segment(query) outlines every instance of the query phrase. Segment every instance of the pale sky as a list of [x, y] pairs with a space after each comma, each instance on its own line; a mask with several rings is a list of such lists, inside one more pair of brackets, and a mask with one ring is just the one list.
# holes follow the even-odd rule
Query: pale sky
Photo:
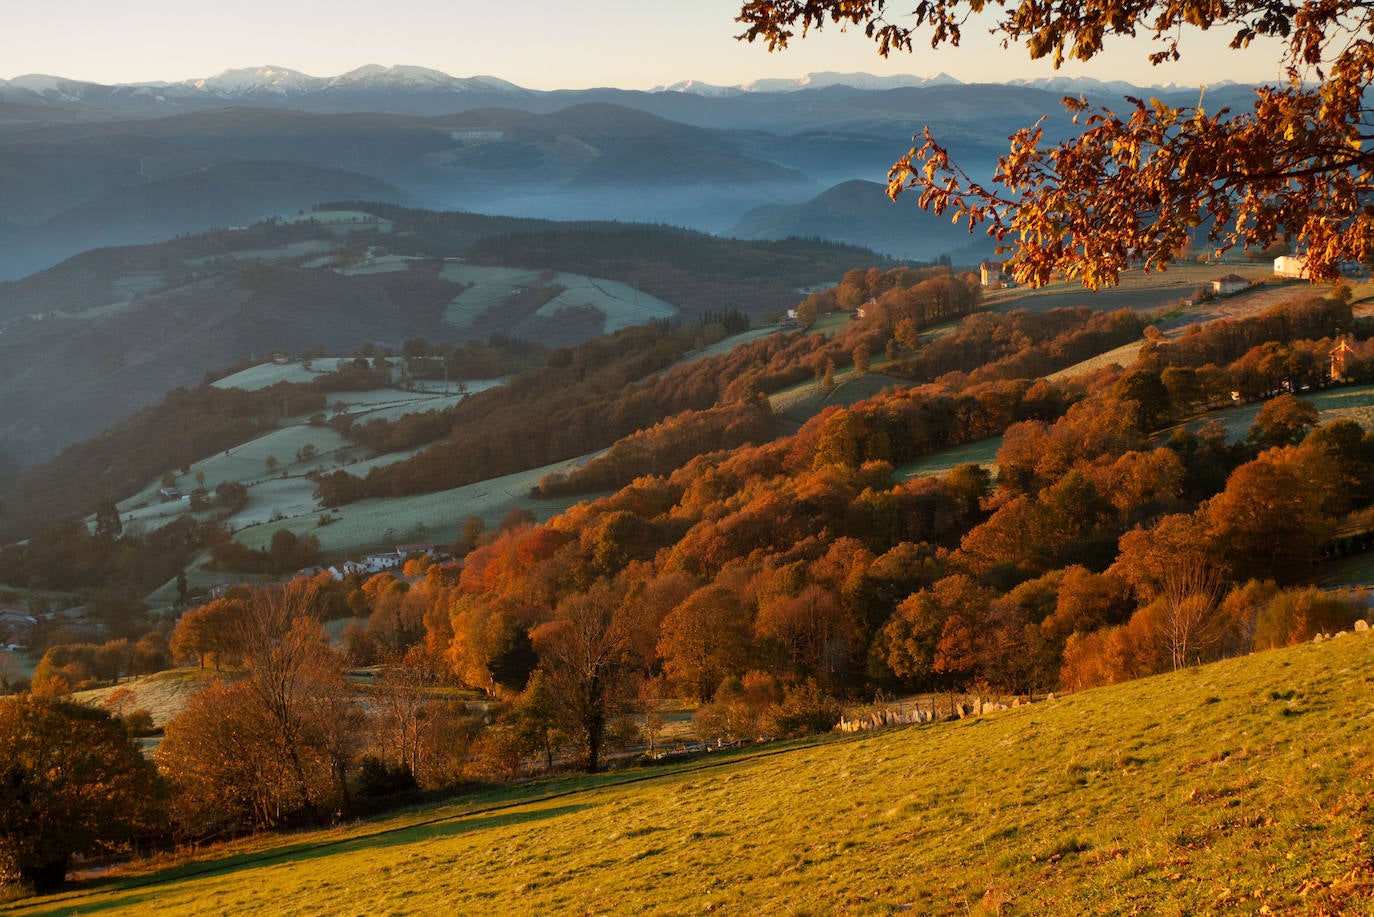
[[[688, 79], [724, 85], [824, 71], [933, 76], [944, 71], [968, 83], [1055, 76], [1048, 63], [1031, 61], [1022, 49], [1002, 50], [981, 29], [967, 28], [962, 48], [880, 58], [861, 32], [846, 34], [829, 28], [778, 53], [735, 40], [738, 0], [341, 0], [63, 0], [6, 0], [0, 25], [0, 79], [36, 72], [102, 83], [187, 79], [212, 76], [226, 69], [273, 65], [327, 77], [367, 64], [425, 66], [458, 76], [491, 75], [534, 89], [614, 87], [640, 90]], [[1242, 53], [1224, 50], [1228, 35], [1199, 33], [1185, 38], [1181, 63], [1151, 68], [1148, 41], [1119, 42], [1090, 65], [1066, 65], [1059, 74], [1125, 80], [1143, 85], [1273, 81], [1278, 77], [1275, 53], [1254, 47]]]

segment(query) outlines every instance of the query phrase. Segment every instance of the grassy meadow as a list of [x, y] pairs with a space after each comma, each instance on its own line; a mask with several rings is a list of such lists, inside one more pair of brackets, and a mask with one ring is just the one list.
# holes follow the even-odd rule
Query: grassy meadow
[[879, 370], [860, 375], [852, 367], [834, 372], [836, 386], [827, 393], [816, 380], [808, 380], [769, 395], [774, 414], [801, 425], [825, 409], [832, 406], [847, 407], [869, 398], [890, 387], [906, 387], [912, 385], [909, 381], [883, 374]]
[[1196, 288], [1226, 274], [1234, 273], [1253, 281], [1273, 280], [1272, 261], [1257, 262], [1200, 264], [1191, 262], [1172, 265], [1165, 271], [1146, 272], [1140, 269], [1127, 270], [1121, 274], [1117, 285], [1096, 290], [1086, 289], [1079, 281], [1059, 281], [1037, 289], [1022, 287], [987, 294], [984, 302], [1002, 312], [1022, 308], [1039, 312], [1057, 308], [1086, 307], [1097, 310], [1112, 310], [1122, 308], [1148, 312], [1174, 306], [1184, 299], [1191, 298]]
[[939, 450], [896, 469], [896, 478], [903, 480], [915, 477], [943, 476], [963, 464], [972, 463], [986, 467], [995, 474], [997, 470], [996, 456], [1004, 437], [996, 436]]
[[1374, 711], [1374, 636], [1347, 634], [1319, 645], [1306, 645], [1054, 699], [980, 718], [773, 747], [678, 766], [501, 788], [457, 802], [325, 831], [254, 839], [203, 851], [191, 861], [144, 863], [52, 896], [0, 906], [4, 914], [199, 914], [260, 910], [298, 914], [548, 913], [675, 914], [708, 911], [793, 914], [1369, 914], [1374, 907], [1374, 851], [1370, 838], [1374, 749], [1367, 736]]

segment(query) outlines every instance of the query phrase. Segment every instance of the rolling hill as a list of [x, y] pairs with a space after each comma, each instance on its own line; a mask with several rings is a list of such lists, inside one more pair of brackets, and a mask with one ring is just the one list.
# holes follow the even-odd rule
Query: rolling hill
[[986, 257], [992, 257], [995, 243], [981, 235], [970, 235], [965, 227], [951, 224], [950, 219], [920, 210], [908, 197], [894, 201], [887, 196], [885, 186], [870, 181], [854, 180], [833, 187], [807, 202], [791, 205], [764, 205], [749, 211], [727, 233], [732, 236], [747, 239], [777, 239], [791, 237], [832, 239], [869, 248], [895, 257], [932, 260], [973, 243], [985, 243]]
[[388, 182], [362, 174], [283, 161], [234, 161], [218, 163], [191, 172], [111, 190], [49, 219], [25, 233], [22, 247], [83, 250], [119, 244], [138, 244], [155, 242], [212, 227], [244, 226], [274, 216], [286, 216], [333, 200], [371, 200], [407, 204], [409, 195]]
[[1374, 675], [1374, 637], [1346, 633], [1329, 642], [1273, 651], [1041, 702], [978, 718], [712, 756], [695, 763], [492, 789], [456, 801], [336, 829], [239, 841], [181, 862], [139, 863], [58, 894], [0, 905], [5, 914], [106, 913], [215, 913], [261, 906], [270, 887], [272, 907], [300, 912], [495, 911], [662, 914], [698, 911], [967, 914], [1202, 913], [1366, 914], [1374, 901], [1374, 866], [1368, 834], [1369, 782], [1374, 776], [1374, 756], [1367, 741], [1368, 687]]
[[[617, 224], [564, 224], [412, 210], [393, 205], [348, 205], [339, 223], [302, 218], [185, 238], [155, 245], [92, 251], [21, 281], [0, 285], [0, 451], [21, 468], [37, 464], [71, 443], [96, 434], [178, 386], [197, 384], [207, 372], [249, 357], [321, 347], [330, 353], [348, 353], [369, 343], [396, 349], [413, 337], [457, 343], [504, 334], [555, 347], [586, 340], [606, 331], [683, 314], [737, 308], [755, 315], [795, 305], [800, 285], [832, 281], [846, 270], [883, 260], [867, 250], [814, 243], [737, 242], [671, 228]], [[352, 178], [294, 165], [228, 164], [211, 170], [241, 176], [244, 188], [291, 175], [354, 186]], [[189, 179], [169, 179], [168, 191]]]

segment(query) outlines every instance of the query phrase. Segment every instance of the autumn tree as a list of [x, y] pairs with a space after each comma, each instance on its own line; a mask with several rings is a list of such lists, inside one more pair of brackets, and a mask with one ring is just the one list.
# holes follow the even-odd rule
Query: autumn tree
[[1283, 446], [1298, 443], [1320, 420], [1319, 412], [1315, 406], [1292, 395], [1286, 393], [1269, 401], [1262, 407], [1249, 432], [1249, 439], [1263, 447]]
[[1151, 529], [1136, 528], [1121, 537], [1119, 559], [1112, 569], [1135, 587], [1140, 598], [1152, 610], [1147, 619], [1155, 624], [1155, 637], [1166, 650], [1174, 670], [1197, 661], [1198, 655], [1221, 640], [1224, 634], [1223, 618], [1215, 612], [1223, 584], [1223, 568], [1209, 537], [1204, 519], [1192, 514], [1175, 514], [1163, 518]]
[[580, 739], [588, 772], [599, 770], [608, 729], [634, 696], [629, 676], [632, 668], [630, 654], [634, 642], [634, 617], [610, 582], [600, 579], [586, 591], [568, 596], [555, 609], [552, 620], [536, 628], [530, 636], [568, 726]]
[[0, 880], [18, 880], [43, 893], [62, 885], [72, 857], [126, 849], [137, 838], [158, 829], [164, 822], [161, 788], [153, 765], [146, 760], [122, 722], [103, 711], [61, 701], [29, 696], [0, 703]]
[[1232, 579], [1238, 582], [1250, 578], [1273, 578], [1283, 583], [1296, 581], [1308, 571], [1335, 525], [1329, 507], [1331, 477], [1323, 473], [1327, 465], [1318, 456], [1301, 449], [1272, 449], [1231, 473], [1223, 492], [1210, 499], [1201, 510], [1208, 524], [1208, 534], [1224, 557]]
[[898, 677], [915, 681], [929, 681], [933, 675], [965, 673], [969, 639], [994, 598], [993, 593], [966, 575], [959, 574], [939, 580], [933, 587], [912, 594], [901, 603], [882, 632], [886, 663]]
[[245, 603], [244, 613], [234, 621], [227, 638], [244, 677], [231, 685], [216, 685], [201, 692], [168, 724], [158, 760], [175, 790], [174, 804], [185, 824], [202, 829], [221, 824], [278, 825], [294, 819], [314, 820], [328, 803], [348, 798], [347, 772], [362, 736], [362, 716], [344, 681], [341, 665], [311, 608], [309, 580], [298, 580], [283, 587], [257, 588]]
[[742, 673], [749, 649], [751, 616], [733, 590], [712, 584], [695, 592], [670, 612], [662, 621], [657, 649], [669, 679], [703, 702], [709, 700], [724, 678]]
[[240, 599], [220, 598], [185, 612], [179, 620], [170, 640], [169, 651], [173, 659], [179, 662], [193, 658], [198, 667], [203, 667], [210, 659], [218, 671], [223, 665], [236, 663], [235, 648], [231, 643], [231, 635], [247, 608]]
[[[1248, 110], [1208, 109], [1203, 95], [1196, 106], [1174, 106], [1155, 99], [1127, 99], [1121, 113], [1069, 97], [1064, 104], [1080, 121], [1081, 133], [1055, 144], [1047, 143], [1041, 123], [1018, 130], [988, 187], [968, 177], [926, 127], [922, 144], [897, 160], [889, 175], [889, 194], [915, 190], [923, 206], [937, 213], [951, 212], [1014, 246], [1010, 266], [1018, 282], [1042, 285], [1058, 271], [1094, 287], [1115, 282], [1119, 272], [1140, 261], [1150, 268], [1166, 266], [1202, 227], [1221, 251], [1236, 245], [1259, 249], [1284, 238], [1303, 254], [1311, 278], [1334, 279], [1342, 261], [1363, 261], [1374, 244], [1374, 215], [1365, 206], [1374, 187], [1374, 153], [1369, 150], [1367, 90], [1374, 74], [1374, 7], [1355, 0], [1302, 0], [1289, 4], [1250, 2], [1208, 6], [1153, 0], [1129, 5], [1093, 0], [1048, 4], [1027, 0], [1007, 0], [996, 5], [995, 35], [1058, 67], [1065, 59], [1089, 60], [1100, 55], [1109, 36], [1148, 36], [1156, 42], [1148, 60], [1156, 64], [1181, 58], [1187, 27], [1225, 29], [1239, 54], [1259, 38], [1278, 41], [1281, 82], [1256, 89]], [[739, 7], [744, 39], [782, 50], [796, 37], [825, 26], [854, 27], [875, 42], [879, 53], [908, 52], [927, 39], [932, 47], [959, 44], [968, 18], [985, 7], [979, 0], [922, 1], [904, 15], [884, 0], [747, 0]]]

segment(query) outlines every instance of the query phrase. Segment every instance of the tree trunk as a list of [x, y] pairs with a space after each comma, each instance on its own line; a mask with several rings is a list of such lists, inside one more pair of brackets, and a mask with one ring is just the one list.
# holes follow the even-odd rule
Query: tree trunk
[[52, 892], [63, 886], [70, 860], [70, 855], [65, 855], [59, 858], [35, 865], [21, 866], [19, 870], [21, 882], [32, 887], [35, 894], [44, 894]]

